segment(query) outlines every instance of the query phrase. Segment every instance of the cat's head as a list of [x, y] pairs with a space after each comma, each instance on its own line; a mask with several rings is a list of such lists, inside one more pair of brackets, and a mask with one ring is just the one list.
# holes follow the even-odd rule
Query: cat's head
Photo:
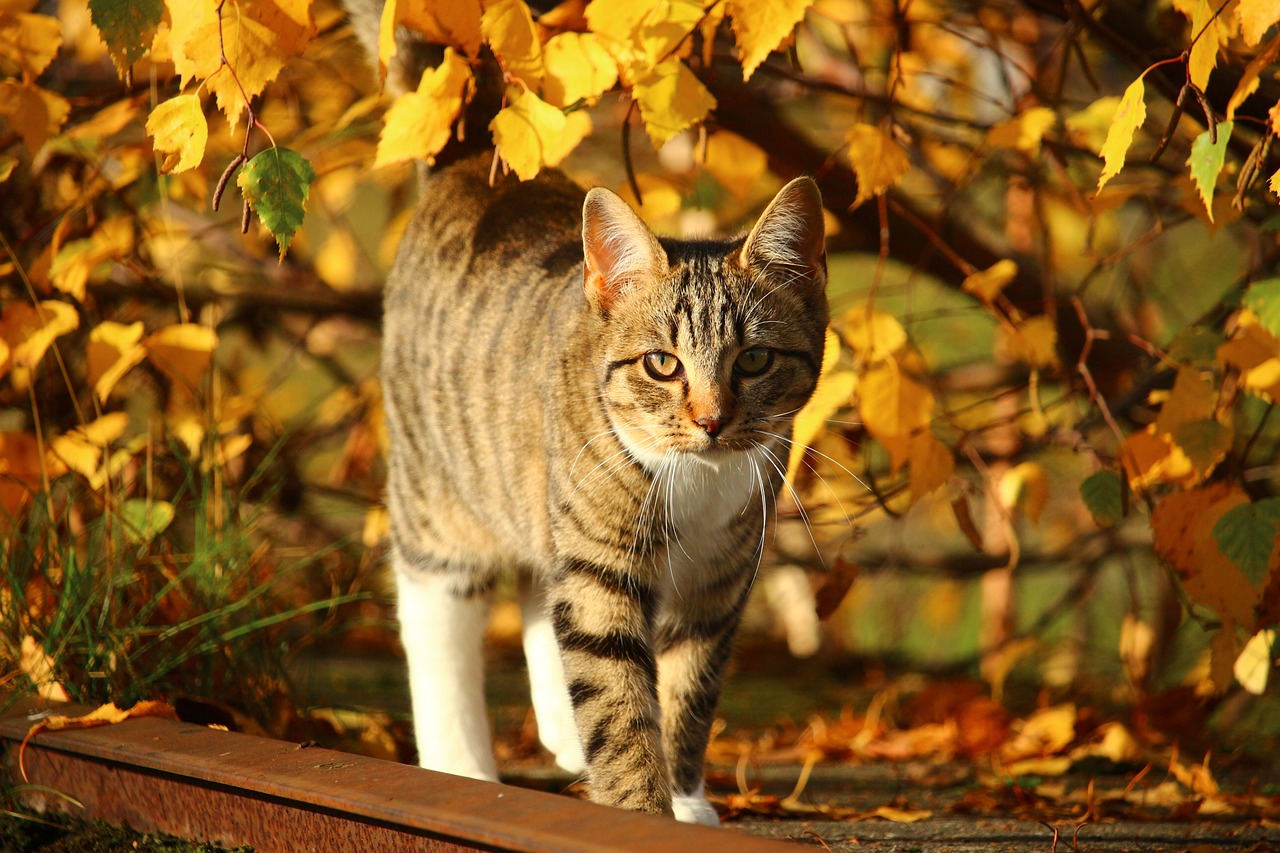
[[727, 452], [742, 451], [765, 443], [776, 447], [789, 432], [791, 421], [815, 389], [821, 365], [828, 317], [823, 217], [820, 193], [812, 180], [800, 177], [781, 189], [746, 238], [721, 241], [685, 241], [656, 238], [621, 198], [602, 188], [589, 191], [584, 207], [585, 292], [595, 318], [597, 368], [604, 405], [616, 433], [634, 457], [651, 469], [674, 454], [694, 454], [710, 461]]

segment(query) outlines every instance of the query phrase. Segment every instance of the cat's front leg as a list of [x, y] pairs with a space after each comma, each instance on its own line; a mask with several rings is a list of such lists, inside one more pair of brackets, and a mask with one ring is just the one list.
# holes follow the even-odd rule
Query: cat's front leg
[[754, 567], [734, 567], [705, 583], [702, 588], [671, 599], [655, 631], [664, 750], [670, 762], [675, 817], [684, 822], [719, 826], [719, 817], [704, 796], [704, 759], [732, 642], [749, 589]]
[[573, 558], [562, 562], [549, 585], [552, 623], [562, 657], [570, 697], [586, 763], [592, 801], [602, 804], [657, 814], [672, 814], [670, 785], [660, 737], [656, 666], [651, 640], [655, 595], [652, 587], [623, 570]]

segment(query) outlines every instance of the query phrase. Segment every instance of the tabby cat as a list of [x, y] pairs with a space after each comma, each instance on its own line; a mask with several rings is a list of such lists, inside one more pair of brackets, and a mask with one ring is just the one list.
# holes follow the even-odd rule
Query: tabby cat
[[584, 192], [557, 172], [526, 182], [501, 177], [490, 187], [490, 154], [423, 172], [419, 205], [387, 283], [382, 371], [391, 450], [387, 488], [394, 569], [420, 761], [427, 768], [484, 779], [497, 779], [483, 697], [481, 644], [488, 594], [504, 571], [521, 577], [523, 639], [540, 738], [563, 768], [586, 773], [594, 801], [714, 825], [718, 818], [703, 794], [703, 759], [733, 634], [757, 569], [787, 457], [792, 418], [810, 397], [819, 375], [828, 313], [822, 207], [816, 184], [802, 177], [782, 188], [747, 236], [724, 241], [656, 238], [622, 199], [603, 187]]

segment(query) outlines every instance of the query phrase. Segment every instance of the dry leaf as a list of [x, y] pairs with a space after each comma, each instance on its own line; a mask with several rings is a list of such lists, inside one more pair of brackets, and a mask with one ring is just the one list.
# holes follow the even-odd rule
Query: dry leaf
[[79, 717], [70, 717], [62, 715], [53, 715], [45, 718], [31, 726], [20, 747], [19, 754], [19, 764], [24, 781], [29, 781], [23, 761], [24, 753], [27, 745], [34, 737], [43, 732], [81, 729], [120, 723], [129, 718], [142, 717], [155, 717], [177, 721], [178, 717], [172, 706], [160, 701], [143, 700], [126, 710], [122, 710], [112, 703], [104, 704], [87, 714]]

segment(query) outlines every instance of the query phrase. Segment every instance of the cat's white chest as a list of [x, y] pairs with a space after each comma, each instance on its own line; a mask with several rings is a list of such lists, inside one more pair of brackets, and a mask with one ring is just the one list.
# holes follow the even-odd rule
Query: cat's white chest
[[761, 464], [748, 453], [737, 453], [713, 463], [692, 458], [669, 473], [664, 495], [670, 527], [679, 539], [685, 540], [715, 533], [730, 525], [735, 518], [745, 512], [761, 510], [760, 492], [764, 484], [763, 474], [757, 466]]

